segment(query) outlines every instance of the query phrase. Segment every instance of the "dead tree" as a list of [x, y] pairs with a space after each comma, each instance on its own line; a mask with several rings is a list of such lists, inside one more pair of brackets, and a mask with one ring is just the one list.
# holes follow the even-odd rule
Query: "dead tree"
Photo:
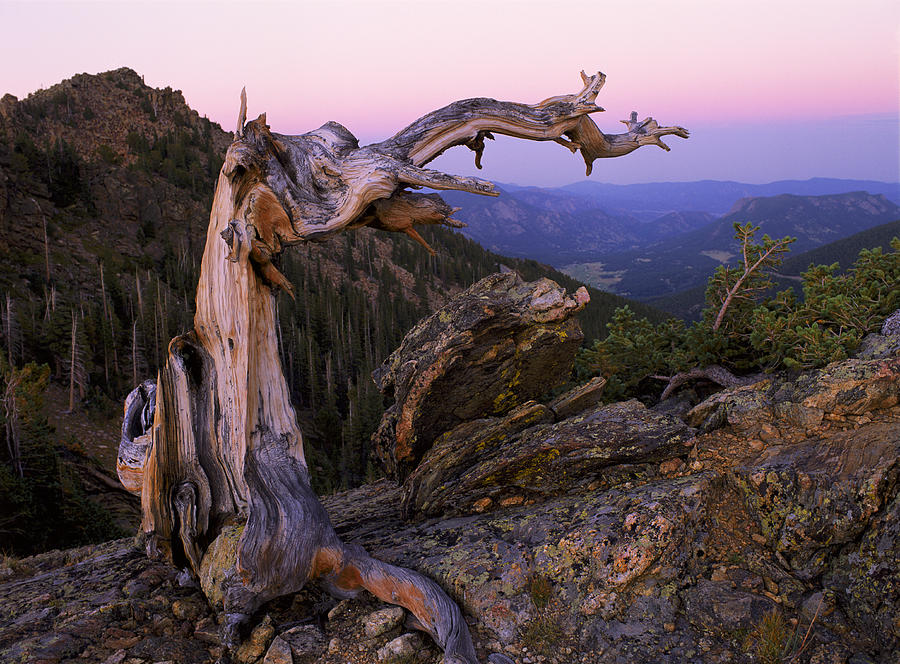
[[[218, 177], [197, 290], [194, 329], [170, 342], [167, 361], [157, 378], [150, 442], [144, 457], [125, 462], [132, 481], [141, 466], [142, 528], [149, 549], [200, 573], [205, 558], [222, 549], [225, 529], [232, 533], [231, 573], [223, 572], [221, 600], [226, 638], [233, 642], [240, 624], [266, 600], [297, 591], [314, 578], [338, 596], [352, 596], [364, 588], [386, 601], [404, 606], [445, 651], [445, 662], [473, 664], [477, 661], [469, 632], [457, 606], [435, 582], [417, 573], [380, 562], [338, 538], [311, 486], [302, 441], [279, 358], [274, 292], [292, 287], [277, 268], [275, 259], [286, 247], [303, 242], [323, 241], [343, 231], [364, 226], [405, 233], [425, 244], [414, 228], [421, 224], [462, 225], [451, 218], [453, 211], [438, 195], [410, 191], [422, 187], [496, 195], [492, 183], [476, 178], [450, 175], [423, 167], [447, 149], [461, 144], [473, 150], [479, 167], [485, 140], [498, 133], [520, 138], [559, 143], [583, 156], [589, 175], [594, 159], [621, 156], [647, 144], [669, 149], [661, 140], [664, 135], [689, 136], [682, 127], [661, 127], [652, 119], [625, 121], [627, 133], [604, 135], [588, 116], [602, 110], [594, 102], [606, 76], [582, 74], [583, 88], [577, 93], [553, 97], [532, 105], [478, 98], [459, 101], [426, 115], [383, 142], [361, 147], [350, 131], [334, 121], [299, 137], [271, 133], [264, 115], [247, 123], [244, 92], [235, 137]], [[126, 407], [128, 439], [145, 433], [136, 418], [147, 420], [147, 404], [140, 400]], [[132, 399], [147, 399], [150, 390], [132, 392]]]

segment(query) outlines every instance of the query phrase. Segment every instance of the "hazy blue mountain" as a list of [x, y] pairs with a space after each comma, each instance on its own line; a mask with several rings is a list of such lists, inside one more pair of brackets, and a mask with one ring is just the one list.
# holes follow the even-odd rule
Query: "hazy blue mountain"
[[517, 199], [537, 208], [556, 211], [562, 213], [575, 214], [599, 208], [608, 210], [608, 206], [600, 204], [591, 196], [571, 192], [561, 188], [523, 187], [517, 187], [504, 184], [500, 186], [507, 195], [512, 195]]
[[[524, 187], [506, 184], [498, 185], [502, 195], [493, 198], [455, 192], [441, 192], [449, 203], [463, 208], [456, 216], [470, 225], [463, 233], [494, 251], [514, 256], [531, 258], [556, 265], [599, 261], [608, 254], [642, 249], [668, 238], [696, 230], [729, 213], [741, 199], [772, 198], [782, 195], [817, 196], [859, 191], [883, 196], [889, 201], [900, 202], [900, 185], [882, 182], [817, 178], [806, 181], [782, 181], [761, 185], [713, 181], [612, 185], [587, 181], [558, 188]], [[831, 236], [815, 237], [816, 244], [825, 242], [860, 229], [849, 228]], [[782, 203], [776, 202], [768, 205], [775, 215]], [[811, 228], [802, 235], [816, 235]]]
[[605, 255], [592, 262], [565, 266], [563, 270], [574, 277], [621, 295], [641, 300], [648, 300], [702, 286], [718, 264], [733, 262], [737, 257], [738, 247], [733, 235], [733, 222], [751, 222], [761, 227], [760, 236], [765, 233], [776, 239], [788, 235], [798, 238], [792, 246], [792, 252], [808, 250], [875, 226], [900, 219], [900, 207], [880, 195], [856, 192], [844, 194], [812, 197], [806, 196], [782, 195], [765, 198], [749, 198], [738, 201], [727, 215], [700, 228], [661, 241], [641, 249]]
[[790, 253], [785, 259], [779, 269], [779, 274], [794, 276], [798, 276], [808, 269], [810, 265], [830, 265], [838, 262], [840, 271], [846, 270], [855, 262], [861, 250], [880, 247], [885, 251], [890, 251], [890, 243], [893, 238], [900, 237], [900, 220], [876, 226], [822, 246], [799, 254]]
[[716, 215], [708, 212], [696, 211], [678, 211], [671, 212], [656, 219], [647, 225], [645, 237], [650, 241], [655, 241], [689, 232], [697, 229], [704, 228], [715, 221]]
[[865, 180], [852, 180], [825, 178], [814, 178], [806, 181], [794, 180], [777, 181], [765, 184], [752, 184], [728, 181], [673, 182], [620, 185], [584, 181], [561, 187], [567, 192], [594, 200], [597, 205], [609, 210], [624, 210], [633, 216], [649, 221], [672, 211], [689, 210], [700, 210], [719, 215], [725, 214], [738, 199], [750, 197], [768, 197], [784, 194], [815, 196], [861, 191], [883, 195], [894, 203], [900, 204], [900, 184]]
[[498, 198], [478, 196], [456, 192], [441, 192], [442, 196], [449, 204], [463, 208], [453, 216], [470, 225], [461, 232], [489, 250], [509, 256], [528, 258], [556, 265], [583, 260], [602, 252], [614, 252], [646, 244], [643, 232], [644, 225], [626, 214], [611, 214], [602, 209], [581, 206], [571, 197], [562, 196], [557, 198], [526, 195], [502, 191]]

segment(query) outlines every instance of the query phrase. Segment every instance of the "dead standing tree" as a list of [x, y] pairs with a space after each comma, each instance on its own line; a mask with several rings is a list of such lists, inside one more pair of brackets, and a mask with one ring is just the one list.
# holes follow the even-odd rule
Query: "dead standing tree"
[[144, 434], [153, 390], [136, 390], [128, 402], [123, 437], [131, 442], [119, 466], [132, 484], [141, 483], [142, 529], [150, 552], [166, 556], [201, 576], [214, 563], [217, 589], [203, 588], [225, 614], [225, 636], [234, 643], [240, 624], [266, 600], [297, 591], [314, 578], [337, 596], [352, 596], [365, 588], [385, 601], [405, 606], [445, 652], [445, 662], [476, 664], [470, 633], [457, 606], [435, 582], [415, 572], [376, 561], [358, 547], [341, 543], [311, 487], [299, 430], [278, 355], [274, 291], [292, 289], [273, 261], [285, 248], [296, 243], [325, 240], [342, 231], [363, 226], [406, 233], [427, 247], [414, 228], [421, 224], [462, 225], [451, 218], [453, 211], [438, 195], [409, 191], [421, 187], [497, 195], [491, 182], [446, 174], [423, 167], [447, 149], [462, 144], [474, 150], [479, 168], [485, 140], [497, 133], [532, 140], [552, 140], [581, 153], [590, 175], [593, 160], [624, 155], [645, 144], [670, 149], [660, 140], [664, 135], [689, 136], [682, 127], [659, 127], [653, 119], [625, 121], [626, 134], [603, 135], [588, 115], [602, 110], [594, 102], [606, 76], [582, 74], [583, 87], [578, 93], [553, 97], [532, 105], [477, 98], [456, 102], [422, 117], [387, 141], [362, 147], [348, 129], [332, 121], [302, 136], [272, 134], [263, 115], [247, 124], [244, 93], [236, 134], [218, 178], [197, 291], [194, 330], [171, 340], [167, 363], [158, 375], [149, 446], [137, 451], [132, 440]]

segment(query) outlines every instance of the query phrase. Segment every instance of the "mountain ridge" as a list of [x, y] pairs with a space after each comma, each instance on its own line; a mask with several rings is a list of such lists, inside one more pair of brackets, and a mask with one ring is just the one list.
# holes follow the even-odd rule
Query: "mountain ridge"
[[671, 210], [686, 209], [725, 214], [736, 199], [747, 197], [763, 197], [784, 194], [807, 195], [811, 196], [843, 193], [860, 190], [884, 194], [895, 203], [900, 204], [900, 182], [816, 177], [805, 180], [780, 180], [759, 184], [745, 183], [737, 181], [703, 180], [696, 181], [641, 183], [625, 185], [616, 185], [586, 181], [565, 185], [563, 189], [598, 198], [602, 195], [610, 207], [621, 207], [621, 200], [632, 200], [651, 201], [659, 208]]
[[[575, 263], [600, 262], [610, 254], [640, 250], [687, 232], [694, 231], [720, 218], [752, 206], [746, 201], [768, 199], [778, 202], [783, 196], [793, 196], [795, 200], [843, 195], [865, 191], [880, 201], [875, 206], [895, 208], [900, 199], [900, 185], [870, 181], [825, 179], [814, 179], [807, 181], [780, 181], [762, 185], [709, 181], [636, 185], [606, 185], [586, 181], [559, 188], [523, 187], [498, 183], [503, 195], [495, 200], [456, 192], [446, 196], [452, 204], [463, 208], [456, 216], [470, 225], [462, 233], [497, 252], [539, 260], [559, 267]], [[810, 218], [814, 219], [825, 211], [809, 209]]]
[[737, 241], [733, 237], [733, 223], [751, 223], [760, 227], [759, 235], [766, 234], [774, 238], [789, 236], [798, 238], [791, 246], [792, 252], [803, 252], [862, 230], [900, 219], [900, 208], [882, 195], [873, 195], [862, 191], [812, 197], [787, 194], [763, 198], [745, 198], [736, 202], [728, 214], [700, 227], [641, 248], [623, 252], [606, 254], [589, 264], [571, 264], [562, 268], [565, 272], [588, 283], [603, 284], [607, 290], [640, 300], [646, 300], [703, 286], [717, 265], [734, 262], [738, 253]]

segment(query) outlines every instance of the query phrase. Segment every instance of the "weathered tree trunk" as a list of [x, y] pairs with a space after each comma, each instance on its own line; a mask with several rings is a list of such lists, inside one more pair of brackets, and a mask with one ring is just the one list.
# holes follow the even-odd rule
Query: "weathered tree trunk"
[[[365, 226], [404, 232], [423, 243], [413, 227], [419, 224], [461, 225], [438, 195], [408, 192], [420, 186], [495, 195], [492, 183], [475, 178], [452, 176], [422, 167], [448, 148], [463, 144], [475, 151], [479, 166], [485, 139], [496, 133], [535, 140], [554, 140], [582, 153], [589, 170], [595, 158], [619, 156], [648, 143], [665, 147], [659, 137], [669, 134], [688, 137], [681, 127], [660, 127], [650, 118], [639, 124], [633, 114], [626, 135], [604, 136], [587, 115], [602, 110], [593, 102], [606, 77], [583, 76], [583, 90], [529, 105], [480, 98], [456, 102], [427, 115], [386, 141], [363, 148], [346, 128], [332, 121], [300, 137], [271, 134], [264, 116], [245, 124], [246, 102], [244, 95], [236, 134], [219, 175], [202, 262], [193, 331], [172, 340], [156, 386], [151, 442], [144, 461], [125, 463], [133, 486], [135, 467], [142, 465], [142, 530], [151, 549], [200, 574], [205, 559], [225, 552], [220, 592], [207, 592], [226, 614], [233, 639], [239, 624], [266, 600], [301, 589], [308, 580], [317, 579], [338, 596], [352, 595], [364, 587], [383, 600], [405, 606], [445, 650], [445, 662], [477, 662], [468, 629], [455, 603], [434, 582], [414, 572], [390, 566], [339, 540], [311, 487], [301, 437], [279, 360], [274, 290], [292, 288], [272, 262], [287, 245], [323, 240], [347, 229]], [[149, 390], [135, 391], [127, 406], [123, 439], [141, 437]]]

